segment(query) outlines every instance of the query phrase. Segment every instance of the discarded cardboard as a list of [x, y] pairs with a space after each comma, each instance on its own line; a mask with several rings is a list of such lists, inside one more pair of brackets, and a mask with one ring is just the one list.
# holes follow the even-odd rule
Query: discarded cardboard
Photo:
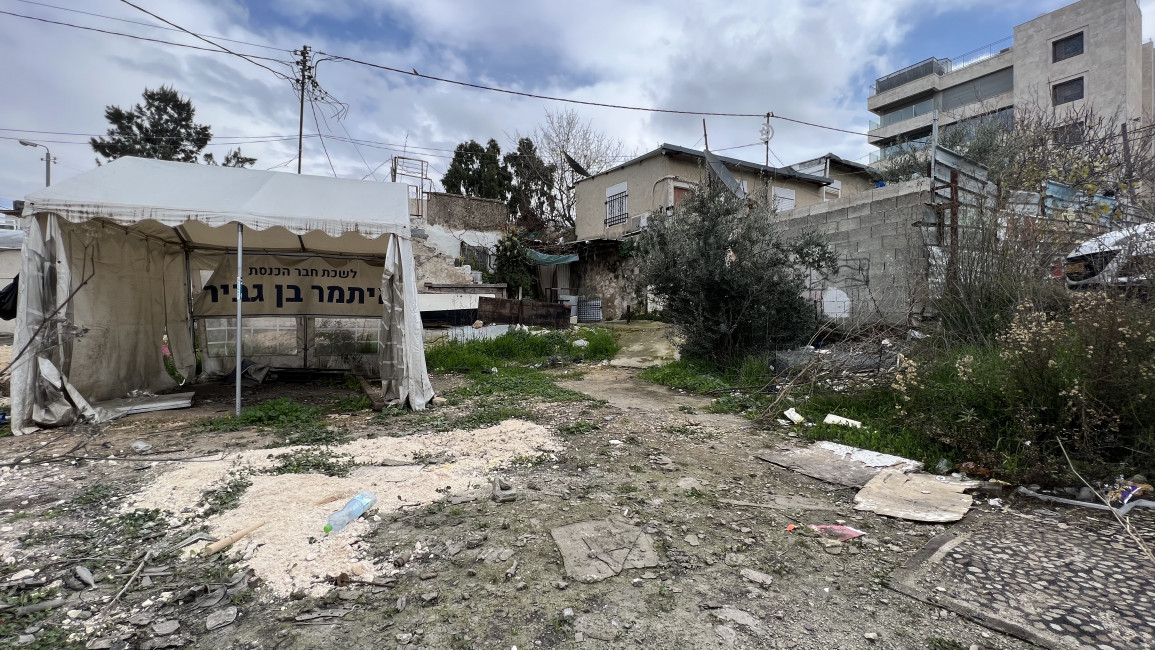
[[900, 471], [888, 469], [882, 471], [855, 495], [855, 509], [914, 521], [929, 522], [951, 522], [960, 520], [972, 506], [972, 497], [962, 493], [967, 489], [972, 489], [978, 485], [978, 481], [969, 481], [927, 474], [905, 474]]
[[552, 529], [551, 534], [560, 551], [567, 576], [587, 583], [600, 581], [619, 574], [625, 569], [657, 567], [660, 562], [651, 540], [641, 529], [616, 518], [601, 520], [590, 520]]
[[817, 479], [850, 487], [863, 487], [884, 469], [893, 469], [902, 472], [913, 472], [922, 469], [922, 463], [900, 457], [861, 449], [827, 441], [822, 441], [804, 448], [759, 454], [757, 458]]

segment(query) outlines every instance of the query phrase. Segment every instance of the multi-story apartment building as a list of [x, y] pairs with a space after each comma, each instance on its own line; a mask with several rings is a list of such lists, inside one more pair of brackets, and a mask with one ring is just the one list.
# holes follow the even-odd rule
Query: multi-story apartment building
[[877, 79], [866, 105], [878, 118], [869, 129], [870, 142], [880, 149], [871, 161], [885, 160], [903, 142], [928, 142], [937, 113], [939, 128], [980, 116], [995, 116], [1011, 120], [1015, 110], [1089, 108], [1099, 115], [1146, 124], [1151, 120], [1155, 94], [1152, 81], [1155, 59], [1151, 42], [1142, 42], [1141, 15], [1137, 0], [1081, 0], [1014, 27], [1013, 36], [954, 60], [931, 58]]

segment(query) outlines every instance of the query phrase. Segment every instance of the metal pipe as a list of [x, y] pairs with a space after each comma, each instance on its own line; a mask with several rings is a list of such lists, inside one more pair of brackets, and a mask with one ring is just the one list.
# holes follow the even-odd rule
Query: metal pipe
[[242, 269], [243, 245], [243, 224], [237, 223], [237, 272], [236, 293], [237, 309], [235, 343], [236, 360], [235, 375], [235, 415], [240, 418], [242, 405], [241, 390], [242, 358], [242, 314], [244, 293]]

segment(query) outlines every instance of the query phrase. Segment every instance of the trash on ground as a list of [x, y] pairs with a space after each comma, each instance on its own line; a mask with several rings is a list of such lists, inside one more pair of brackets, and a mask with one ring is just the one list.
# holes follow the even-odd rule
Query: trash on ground
[[757, 458], [823, 481], [850, 487], [863, 487], [883, 469], [888, 468], [904, 472], [913, 472], [922, 469], [922, 463], [896, 456], [861, 449], [828, 441], [822, 441], [803, 448], [759, 454]]
[[600, 520], [589, 520], [551, 529], [551, 534], [561, 554], [567, 577], [585, 582], [596, 582], [620, 574], [624, 569], [657, 567], [660, 562], [650, 537], [639, 528], [617, 518]]
[[809, 524], [808, 528], [826, 536], [834, 538], [839, 542], [844, 542], [865, 535], [865, 532], [843, 525], [819, 525]]
[[828, 414], [823, 421], [824, 424], [831, 425], [847, 426], [854, 428], [862, 428], [862, 424], [861, 422], [833, 414]]
[[234, 622], [237, 618], [238, 610], [236, 606], [229, 606], [213, 612], [206, 618], [206, 627], [208, 631], [214, 630], [228, 625]]
[[800, 424], [806, 420], [802, 415], [798, 413], [794, 407], [792, 407], [784, 412], [785, 417], [795, 424]]
[[230, 546], [239, 540], [256, 530], [266, 525], [267, 521], [261, 521], [225, 537], [207, 547], [205, 551], [205, 555], [212, 555]]
[[348, 523], [358, 518], [373, 507], [377, 501], [377, 497], [370, 491], [361, 491], [346, 503], [344, 507], [331, 515], [322, 530], [328, 534], [334, 534], [341, 531]]
[[146, 442], [142, 441], [137, 441], [132, 443], [131, 447], [134, 452], [138, 454], [145, 454], [152, 450], [152, 445]]
[[94, 403], [93, 406], [108, 411], [115, 418], [141, 413], [188, 408], [192, 407], [194, 392], [187, 392], [159, 396], [147, 395], [123, 398]]
[[294, 620], [299, 622], [327, 618], [339, 618], [343, 617], [352, 611], [351, 609], [323, 609], [319, 610], [312, 610], [296, 616]]
[[858, 492], [854, 498], [856, 510], [874, 512], [878, 514], [914, 521], [933, 522], [947, 522], [958, 521], [967, 513], [973, 502], [971, 496], [963, 494], [964, 490], [976, 487], [977, 481], [964, 481], [947, 477], [924, 474], [908, 474], [888, 469], [881, 472]]
[[1121, 515], [1127, 514], [1132, 508], [1140, 506], [1150, 508], [1155, 508], [1155, 501], [1142, 499], [1133, 499], [1120, 507], [1116, 508], [1100, 503], [1083, 501], [1052, 496], [1038, 493], [1025, 487], [1018, 487], [1018, 493], [1045, 501], [1101, 510], [1112, 510]]

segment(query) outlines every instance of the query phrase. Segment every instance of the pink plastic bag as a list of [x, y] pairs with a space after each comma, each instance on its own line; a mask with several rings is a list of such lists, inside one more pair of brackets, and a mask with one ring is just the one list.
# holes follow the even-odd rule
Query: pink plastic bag
[[853, 528], [841, 525], [816, 525], [810, 524], [809, 528], [826, 536], [835, 538], [838, 542], [843, 542], [865, 535], [866, 533]]

